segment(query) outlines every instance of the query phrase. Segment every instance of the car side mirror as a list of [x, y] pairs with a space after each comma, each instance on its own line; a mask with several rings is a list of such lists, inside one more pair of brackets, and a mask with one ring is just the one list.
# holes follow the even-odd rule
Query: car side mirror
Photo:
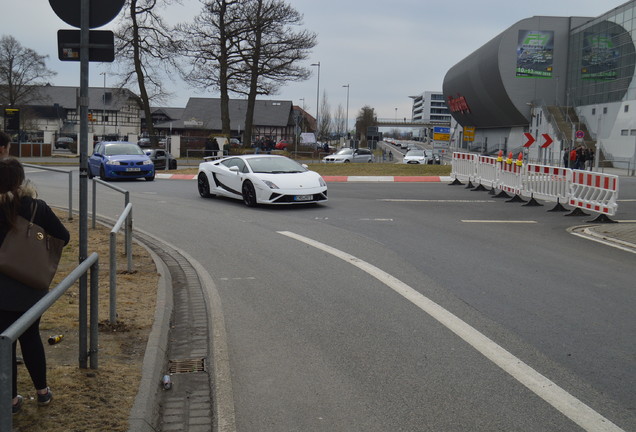
[[229, 170], [238, 174], [240, 171], [238, 166], [233, 166], [229, 168]]

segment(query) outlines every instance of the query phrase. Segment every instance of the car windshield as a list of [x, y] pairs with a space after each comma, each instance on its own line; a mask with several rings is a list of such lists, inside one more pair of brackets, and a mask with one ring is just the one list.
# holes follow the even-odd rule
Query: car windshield
[[303, 166], [292, 160], [285, 157], [264, 157], [249, 158], [246, 161], [254, 173], [297, 173], [307, 171]]
[[121, 144], [106, 144], [104, 150], [104, 154], [108, 156], [115, 155], [143, 155], [145, 154], [137, 145], [133, 144], [127, 144], [123, 143]]
[[411, 150], [407, 152], [406, 156], [422, 157], [426, 156], [425, 152], [422, 150]]
[[349, 148], [342, 148], [335, 154], [340, 155], [349, 155], [353, 154], [353, 149]]

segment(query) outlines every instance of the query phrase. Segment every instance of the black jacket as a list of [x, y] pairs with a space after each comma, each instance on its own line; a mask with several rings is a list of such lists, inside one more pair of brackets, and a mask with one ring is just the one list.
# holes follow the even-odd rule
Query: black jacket
[[[0, 274], [0, 310], [17, 311], [25, 311], [42, 298], [48, 291], [43, 290], [38, 290], [27, 286], [1, 273]], [[33, 202], [37, 200], [37, 210], [33, 221], [40, 226], [49, 234], [64, 241], [65, 246], [70, 241], [70, 235], [67, 229], [44, 201], [27, 197], [22, 197], [20, 205], [19, 214], [28, 220], [31, 218], [31, 210]], [[0, 244], [3, 242], [8, 230], [8, 224], [3, 213], [0, 212]]]

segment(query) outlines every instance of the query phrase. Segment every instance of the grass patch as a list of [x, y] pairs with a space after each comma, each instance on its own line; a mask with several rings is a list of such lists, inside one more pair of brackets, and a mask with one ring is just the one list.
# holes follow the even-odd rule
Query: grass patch
[[[450, 175], [451, 165], [415, 165], [399, 164], [377, 163], [357, 163], [335, 164], [314, 163], [308, 165], [311, 170], [315, 171], [324, 176], [446, 176]], [[188, 168], [175, 171], [170, 171], [170, 173], [185, 174], [198, 174], [198, 168]]]

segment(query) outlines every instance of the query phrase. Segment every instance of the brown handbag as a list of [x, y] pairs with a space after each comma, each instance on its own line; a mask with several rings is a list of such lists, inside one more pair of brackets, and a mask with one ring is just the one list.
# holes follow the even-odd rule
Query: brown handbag
[[30, 287], [47, 291], [56, 272], [64, 245], [64, 241], [47, 234], [43, 228], [33, 222], [37, 208], [37, 203], [34, 204], [30, 221], [21, 216], [17, 217], [15, 227], [8, 232], [0, 248], [0, 272]]

